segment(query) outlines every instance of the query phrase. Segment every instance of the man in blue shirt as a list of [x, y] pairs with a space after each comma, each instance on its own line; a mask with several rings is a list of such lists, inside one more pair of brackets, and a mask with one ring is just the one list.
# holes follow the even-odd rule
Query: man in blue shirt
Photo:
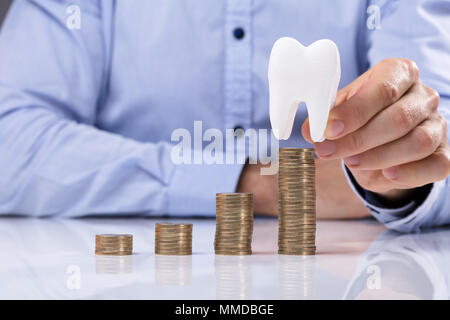
[[[450, 117], [450, 1], [288, 1], [230, 0], [224, 1], [120, 0], [112, 1], [17, 0], [13, 4], [4, 23], [0, 40], [0, 213], [45, 216], [51, 215], [69, 217], [93, 214], [171, 215], [176, 216], [199, 215], [214, 216], [215, 192], [246, 191], [254, 193], [256, 213], [275, 214], [277, 205], [276, 176], [261, 176], [257, 165], [227, 164], [174, 164], [171, 158], [171, 134], [178, 128], [193, 130], [194, 120], [201, 120], [204, 128], [269, 128], [267, 70], [269, 52], [275, 40], [288, 35], [307, 45], [323, 37], [335, 41], [340, 50], [342, 71], [341, 86], [326, 132], [327, 140], [315, 145], [318, 156], [317, 171], [318, 216], [340, 218], [366, 216], [369, 211], [388, 227], [402, 232], [450, 223], [448, 122]], [[310, 148], [307, 121], [302, 128], [304, 140], [297, 129], [290, 145]], [[296, 121], [306, 118], [306, 109], [301, 107]], [[368, 19], [377, 14], [375, 27]]]

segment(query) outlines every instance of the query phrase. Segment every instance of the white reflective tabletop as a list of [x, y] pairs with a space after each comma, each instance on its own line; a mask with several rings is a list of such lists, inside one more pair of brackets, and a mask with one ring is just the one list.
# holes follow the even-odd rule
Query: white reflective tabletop
[[[7, 299], [363, 299], [448, 299], [449, 294], [450, 256], [450, 229], [437, 229], [418, 234], [401, 234], [386, 230], [383, 226], [372, 220], [352, 221], [319, 221], [317, 228], [317, 255], [305, 257], [277, 255], [277, 220], [273, 218], [255, 218], [253, 241], [253, 256], [216, 256], [213, 249], [215, 220], [203, 219], [170, 220], [174, 222], [190, 222], [194, 224], [192, 256], [154, 256], [154, 224], [164, 219], [54, 219], [0, 218], [0, 299]], [[134, 255], [118, 257], [98, 256], [94, 255], [95, 235], [102, 233], [131, 233], [134, 237]]]

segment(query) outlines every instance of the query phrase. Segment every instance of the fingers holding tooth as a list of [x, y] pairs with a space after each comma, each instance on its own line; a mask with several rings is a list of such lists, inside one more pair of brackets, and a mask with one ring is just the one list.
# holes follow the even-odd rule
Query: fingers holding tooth
[[349, 168], [357, 170], [372, 170], [383, 169], [398, 165], [420, 160], [427, 157], [436, 151], [446, 133], [439, 117], [434, 118], [426, 121], [413, 130], [407, 135], [390, 143], [383, 145], [359, 154], [344, 158], [344, 162]]
[[[379, 64], [348, 86], [341, 90], [336, 98], [336, 107], [331, 110], [325, 133], [327, 140], [315, 144], [316, 152], [321, 159], [342, 159], [362, 188], [372, 191], [393, 200], [403, 198], [404, 194], [420, 186], [444, 179], [450, 174], [450, 148], [448, 144], [446, 122], [438, 112], [439, 96], [436, 91], [420, 83], [417, 67], [412, 61], [401, 59], [388, 59]], [[303, 123], [302, 132], [305, 139], [311, 142], [308, 119]]]
[[[355, 131], [362, 127], [378, 113], [398, 100], [414, 84], [418, 81], [418, 70], [416, 64], [410, 60], [402, 59], [385, 59], [374, 67], [352, 88], [347, 90], [346, 94], [352, 96], [348, 100], [344, 101], [331, 110], [329, 118], [329, 125], [336, 121], [341, 121], [344, 127], [342, 130], [334, 131], [332, 126], [328, 126], [324, 136], [328, 139], [336, 139]], [[343, 97], [338, 100], [345, 100]]]
[[375, 116], [365, 125], [361, 128], [336, 140], [331, 140], [321, 144], [317, 144], [318, 155], [322, 157], [333, 158], [343, 158], [359, 154], [396, 140], [406, 135], [436, 111], [439, 101], [438, 95], [424, 93], [429, 89], [421, 84], [416, 84], [411, 89], [404, 97], [379, 113]]

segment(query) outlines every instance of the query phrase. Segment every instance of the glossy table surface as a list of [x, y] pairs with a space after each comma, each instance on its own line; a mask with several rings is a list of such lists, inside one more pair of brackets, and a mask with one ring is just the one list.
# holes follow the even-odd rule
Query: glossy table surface
[[[215, 256], [213, 249], [215, 219], [170, 220], [194, 223], [192, 256], [154, 256], [154, 224], [165, 219], [56, 219], [0, 218], [0, 299], [6, 299], [363, 299], [448, 299], [449, 293], [450, 257], [450, 229], [437, 229], [418, 234], [401, 234], [386, 230], [383, 226], [372, 220], [350, 221], [319, 221], [317, 228], [317, 255], [305, 257], [277, 255], [277, 220], [272, 218], [255, 218], [253, 241], [253, 256]], [[131, 233], [134, 237], [134, 252], [132, 256], [114, 257], [96, 256], [94, 252], [95, 235], [101, 233]]]

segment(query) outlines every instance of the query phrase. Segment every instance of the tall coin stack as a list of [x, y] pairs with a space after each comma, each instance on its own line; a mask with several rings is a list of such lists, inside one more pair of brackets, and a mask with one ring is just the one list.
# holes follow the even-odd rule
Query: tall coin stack
[[294, 255], [314, 255], [316, 250], [315, 243], [316, 222], [315, 207], [315, 174], [314, 149], [292, 148], [280, 148], [279, 152], [279, 233], [278, 238], [279, 254]]
[[158, 223], [155, 226], [155, 253], [161, 255], [192, 255], [192, 235], [193, 225], [191, 224]]
[[216, 254], [223, 255], [250, 255], [252, 252], [251, 245], [253, 230], [253, 194], [249, 193], [218, 193], [216, 196], [216, 229], [214, 246]]
[[133, 236], [130, 234], [101, 234], [96, 236], [96, 241], [95, 254], [100, 255], [131, 255], [133, 247]]

